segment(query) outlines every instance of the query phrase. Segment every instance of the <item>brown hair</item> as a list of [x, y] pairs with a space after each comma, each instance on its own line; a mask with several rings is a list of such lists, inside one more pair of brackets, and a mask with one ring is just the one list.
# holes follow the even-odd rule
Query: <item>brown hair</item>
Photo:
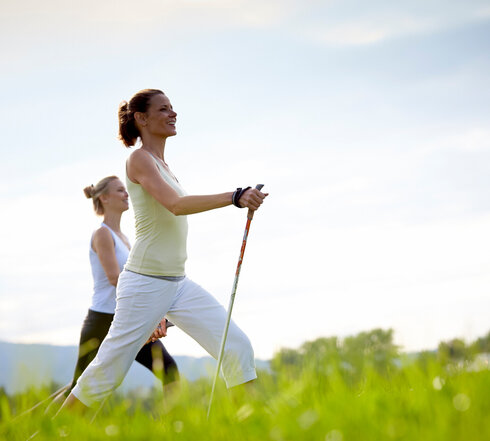
[[84, 193], [87, 198], [91, 198], [93, 201], [94, 210], [97, 215], [104, 215], [104, 208], [100, 200], [100, 196], [107, 193], [109, 184], [114, 180], [119, 179], [117, 176], [109, 176], [100, 180], [95, 186], [91, 185], [84, 188]]
[[139, 130], [136, 124], [134, 116], [135, 112], [145, 113], [148, 109], [151, 98], [156, 95], [160, 94], [164, 94], [161, 90], [155, 89], [145, 89], [138, 92], [131, 98], [129, 102], [123, 101], [119, 106], [118, 112], [119, 128], [119, 138], [127, 148], [134, 146], [140, 134]]

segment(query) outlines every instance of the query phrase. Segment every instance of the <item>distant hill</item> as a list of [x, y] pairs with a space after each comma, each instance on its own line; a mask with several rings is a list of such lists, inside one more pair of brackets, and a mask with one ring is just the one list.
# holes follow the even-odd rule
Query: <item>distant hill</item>
[[[77, 355], [77, 346], [59, 346], [44, 344], [20, 344], [0, 342], [0, 385], [10, 394], [22, 391], [31, 386], [39, 386], [48, 384], [52, 381], [58, 384], [67, 384], [72, 377]], [[217, 361], [210, 357], [174, 356], [181, 375], [189, 381], [193, 381], [204, 376], [213, 376]], [[138, 363], [134, 363], [121, 386], [123, 390], [145, 387], [150, 388], [154, 386], [159, 387], [159, 381], [145, 368]], [[257, 367], [261, 369], [268, 369], [269, 361], [256, 360]]]

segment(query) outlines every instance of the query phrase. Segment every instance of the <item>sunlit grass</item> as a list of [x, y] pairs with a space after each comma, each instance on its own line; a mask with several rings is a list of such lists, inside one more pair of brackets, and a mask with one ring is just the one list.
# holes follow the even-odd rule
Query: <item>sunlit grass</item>
[[1, 419], [0, 438], [11, 441], [24, 440], [39, 429], [35, 440], [71, 439], [88, 440], [116, 439], [125, 440], [173, 439], [192, 440], [313, 440], [330, 441], [433, 440], [490, 440], [490, 370], [472, 372], [462, 368], [443, 366], [436, 359], [423, 363], [406, 361], [385, 371], [366, 366], [359, 372], [339, 363], [331, 363], [320, 358], [304, 363], [301, 369], [283, 369], [272, 373], [262, 372], [253, 389], [243, 388], [230, 393], [221, 382], [217, 389], [210, 420], [205, 419], [212, 382], [203, 379], [193, 383], [182, 382], [180, 392], [172, 399], [164, 399], [162, 392], [157, 390], [148, 396], [140, 397], [135, 394], [113, 395], [91, 424], [90, 418], [66, 413], [54, 421], [44, 416], [42, 410], [33, 411], [29, 416], [15, 417], [49, 394], [50, 390], [33, 390], [11, 397], [5, 395], [0, 398]]

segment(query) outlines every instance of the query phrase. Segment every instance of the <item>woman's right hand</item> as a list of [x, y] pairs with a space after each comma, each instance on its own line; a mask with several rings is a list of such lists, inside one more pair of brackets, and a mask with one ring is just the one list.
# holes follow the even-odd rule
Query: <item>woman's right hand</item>
[[268, 195], [270, 193], [263, 193], [256, 189], [249, 189], [241, 196], [238, 202], [242, 208], [248, 208], [254, 211], [258, 209]]
[[167, 319], [163, 318], [157, 326], [157, 327], [145, 344], [147, 344], [151, 342], [154, 342], [160, 338], [165, 337], [167, 334]]

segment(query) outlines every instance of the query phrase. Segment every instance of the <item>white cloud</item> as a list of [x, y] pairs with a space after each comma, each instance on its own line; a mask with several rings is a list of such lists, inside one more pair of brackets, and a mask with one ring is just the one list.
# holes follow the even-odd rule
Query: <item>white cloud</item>
[[352, 46], [362, 46], [400, 37], [407, 37], [436, 32], [453, 27], [484, 21], [490, 17], [490, 10], [485, 1], [479, 0], [469, 2], [445, 1], [436, 1], [429, 4], [425, 1], [413, 1], [406, 4], [395, 3], [388, 1], [376, 1], [367, 3], [356, 1], [334, 1], [325, 2], [308, 2], [303, 4], [303, 15], [307, 16], [309, 20], [304, 22], [300, 20], [290, 19], [296, 33], [311, 41], [333, 47]]
[[[265, 2], [257, 0], [210, 0], [200, 1], [186, 0], [175, 2], [160, 0], [144, 0], [136, 3], [125, 0], [72, 2], [48, 1], [41, 3], [31, 0], [25, 0], [1, 5], [3, 34], [17, 34], [16, 44], [36, 45], [47, 37], [56, 37], [62, 31], [72, 34], [78, 31], [100, 37], [104, 35], [114, 44], [134, 44], [140, 36], [155, 33], [168, 36], [171, 45], [172, 35], [194, 35], [199, 32], [214, 32], [232, 29], [254, 29], [277, 30], [281, 26], [286, 26], [289, 34], [295, 34], [316, 42], [332, 46], [366, 45], [392, 38], [436, 31], [450, 27], [487, 19], [490, 15], [490, 10], [485, 1], [475, 0], [470, 2], [438, 1], [429, 5], [423, 1], [412, 2], [408, 5], [398, 5], [396, 9], [390, 1], [367, 2], [333, 0], [328, 2], [291, 0], [273, 0]], [[4, 49], [9, 50], [10, 42]]]
[[46, 1], [43, 5], [33, 0], [23, 0], [13, 3], [3, 3], [0, 9], [4, 24], [8, 25], [14, 22], [23, 26], [34, 26], [34, 30], [42, 29], [49, 34], [50, 29], [69, 29], [74, 26], [80, 27], [103, 24], [107, 33], [115, 32], [119, 38], [124, 40], [138, 37], [138, 33], [144, 33], [151, 29], [164, 31], [173, 32], [184, 27], [186, 31], [227, 29], [233, 27], [267, 27], [283, 21], [286, 17], [290, 17], [293, 11], [300, 7], [300, 2], [273, 0], [266, 2], [256, 0], [235, 0], [231, 1], [215, 0], [198, 1], [184, 0], [177, 2], [166, 0], [143, 0], [137, 3], [128, 0], [112, 1], [88, 0], [84, 2], [76, 2]]
[[490, 153], [490, 129], [483, 126], [475, 126], [451, 131], [447, 130], [440, 134], [436, 133], [429, 139], [419, 144], [417, 150], [413, 153], [413, 157], [420, 161], [425, 157], [435, 154], [460, 153], [469, 155], [483, 153]]
[[380, 42], [380, 41], [400, 36], [414, 35], [433, 30], [437, 28], [436, 22], [432, 21], [425, 17], [392, 16], [394, 17], [375, 18], [371, 17], [349, 20], [340, 23], [333, 21], [327, 22], [320, 26], [303, 30], [311, 40], [330, 46], [350, 46], [367, 45]]
[[456, 137], [449, 141], [449, 145], [456, 149], [460, 149], [467, 152], [490, 152], [490, 129], [481, 127], [483, 128], [474, 128], [469, 130], [461, 135]]

